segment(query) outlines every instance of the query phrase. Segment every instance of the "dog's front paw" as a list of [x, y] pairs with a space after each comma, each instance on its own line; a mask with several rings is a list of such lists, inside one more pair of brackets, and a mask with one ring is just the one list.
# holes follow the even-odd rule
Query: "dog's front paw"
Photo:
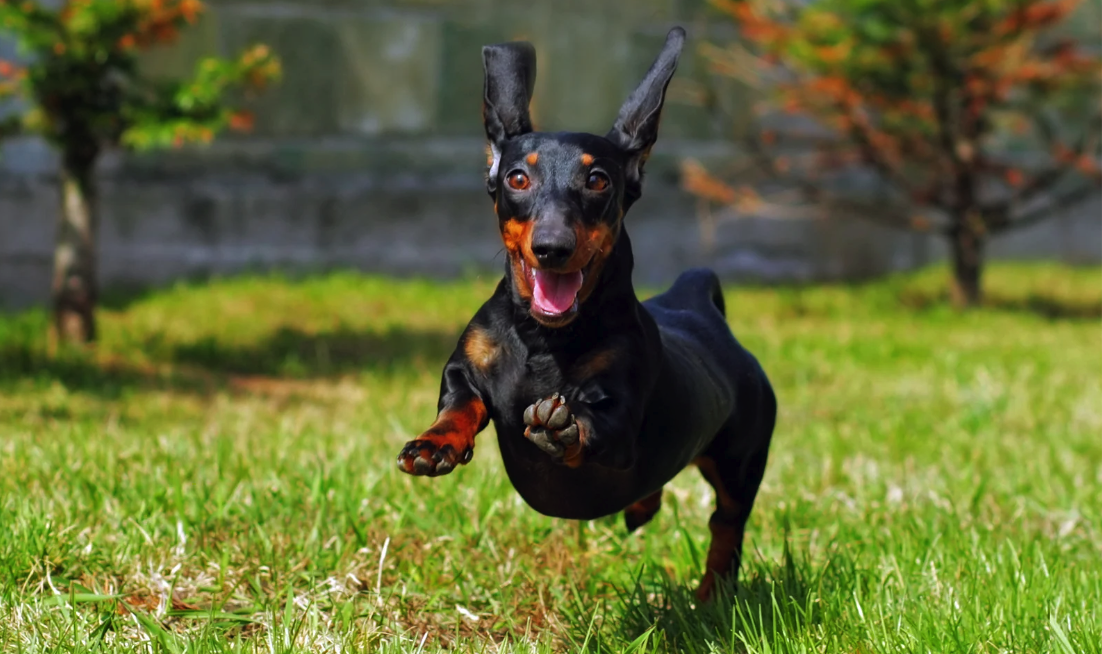
[[576, 467], [581, 464], [583, 437], [580, 424], [561, 396], [556, 393], [550, 398], [544, 399], [531, 405], [524, 411], [523, 417], [526, 427], [525, 436], [540, 449], [571, 467]]
[[469, 463], [473, 455], [473, 447], [457, 448], [451, 443], [438, 442], [432, 439], [425, 438], [411, 441], [406, 444], [398, 456], [397, 461], [398, 468], [404, 472], [414, 475], [435, 477], [450, 473], [457, 465]]

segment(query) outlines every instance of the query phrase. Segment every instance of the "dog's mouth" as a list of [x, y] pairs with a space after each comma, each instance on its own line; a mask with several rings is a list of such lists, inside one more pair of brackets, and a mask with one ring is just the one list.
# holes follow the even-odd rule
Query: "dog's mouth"
[[582, 287], [585, 277], [584, 269], [566, 273], [535, 269], [522, 260], [521, 266], [529, 286], [532, 290], [531, 312], [540, 322], [557, 323], [568, 321], [578, 310], [578, 294]]

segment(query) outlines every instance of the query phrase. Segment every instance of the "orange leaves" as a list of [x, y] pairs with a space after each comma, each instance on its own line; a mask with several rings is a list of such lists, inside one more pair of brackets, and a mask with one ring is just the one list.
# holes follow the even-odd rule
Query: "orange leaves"
[[214, 136], [214, 132], [211, 128], [202, 125], [180, 124], [173, 129], [171, 145], [175, 148], [179, 148], [190, 142], [195, 142], [207, 144], [213, 141]]
[[281, 64], [268, 47], [261, 44], [253, 47], [242, 55], [238, 63], [246, 72], [245, 78], [249, 87], [255, 90], [263, 90], [268, 83], [279, 78], [281, 74]]
[[809, 90], [814, 93], [820, 94], [829, 98], [833, 101], [848, 107], [854, 106], [859, 103], [860, 97], [858, 93], [852, 86], [850, 81], [841, 76], [823, 76], [810, 81]]
[[830, 46], [821, 46], [816, 48], [815, 52], [819, 59], [828, 64], [837, 64], [847, 59], [851, 54], [853, 47], [853, 42], [848, 39]]
[[1079, 4], [1081, 0], [1056, 0], [1049, 2], [1031, 2], [1023, 3], [995, 28], [995, 33], [1000, 36], [1038, 30], [1051, 26], [1067, 17]]
[[915, 215], [910, 218], [910, 227], [916, 231], [925, 232], [930, 231], [932, 224], [929, 218], [923, 215]]
[[229, 127], [236, 131], [251, 131], [255, 123], [255, 117], [251, 112], [245, 111], [240, 111], [232, 114], [229, 119]]
[[734, 187], [709, 173], [699, 161], [690, 158], [682, 161], [681, 166], [681, 185], [684, 190], [697, 197], [719, 205], [730, 206], [743, 213], [749, 213], [761, 207], [761, 199], [755, 190], [747, 186]]
[[7, 60], [0, 59], [0, 98], [10, 97], [18, 92], [19, 83], [26, 75], [26, 70], [13, 64]]
[[[846, 167], [876, 174], [917, 209], [894, 222], [918, 230], [937, 229], [924, 207], [948, 208], [962, 201], [994, 207], [988, 215], [1010, 215], [1008, 206], [1043, 192], [1065, 172], [1102, 184], [1102, 167], [1096, 148], [1102, 133], [1102, 114], [1084, 124], [1080, 108], [1087, 97], [1096, 97], [1102, 77], [1102, 59], [1091, 43], [1047, 30], [1070, 16], [1081, 0], [993, 0], [989, 2], [925, 3], [873, 0], [786, 3], [773, 0], [709, 0], [737, 25], [741, 43], [723, 51], [725, 58], [705, 52], [717, 73], [741, 79], [760, 73], [748, 82], [766, 90], [770, 112], [799, 114], [799, 120], [782, 119], [796, 134], [803, 124], [814, 124], [810, 141], [825, 150], [812, 166], [796, 149], [800, 139], [784, 139], [792, 167], [770, 146], [780, 139], [766, 131], [755, 141], [758, 167], [813, 201], [830, 196], [824, 178]], [[705, 201], [731, 206], [753, 205], [753, 195], [713, 175], [695, 161], [682, 166], [682, 187]], [[1046, 171], [1001, 162], [1022, 161], [1012, 150], [1038, 139], [1028, 137], [1028, 126], [1036, 121], [1039, 140], [1050, 145], [1053, 160]], [[997, 189], [1004, 199], [988, 200], [987, 187]], [[1057, 141], [1079, 142], [1074, 149]], [[767, 197], [756, 200], [767, 207]], [[1015, 132], [1023, 138], [1005, 138]]]
[[687, 159], [682, 162], [681, 169], [682, 188], [696, 197], [700, 197], [719, 204], [729, 205], [734, 204], [738, 196], [736, 189], [709, 173], [701, 163], [694, 159]]
[[788, 34], [790, 30], [785, 24], [769, 18], [761, 13], [745, 0], [712, 0], [713, 5], [732, 16], [739, 26], [740, 35], [744, 38], [762, 45], [778, 45]]
[[1095, 178], [1102, 178], [1102, 169], [1095, 158], [1087, 154], [1082, 154], [1074, 159], [1073, 167], [1085, 176]]
[[156, 44], [171, 43], [176, 39], [180, 28], [187, 24], [194, 24], [205, 8], [200, 0], [131, 0], [139, 10], [139, 18], [132, 32], [126, 36], [132, 38], [124, 42], [120, 39], [119, 48], [127, 49], [136, 46], [144, 48]]

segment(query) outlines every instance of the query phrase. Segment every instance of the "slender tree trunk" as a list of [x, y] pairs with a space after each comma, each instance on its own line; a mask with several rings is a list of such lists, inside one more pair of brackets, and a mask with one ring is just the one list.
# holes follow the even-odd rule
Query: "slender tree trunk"
[[96, 339], [95, 309], [98, 297], [96, 245], [96, 236], [98, 224], [96, 195], [93, 175], [98, 152], [93, 148], [82, 148], [77, 152], [65, 152], [62, 158], [61, 173], [61, 211], [56, 238], [52, 291], [54, 314], [54, 327], [61, 342], [88, 343]]
[[981, 281], [984, 262], [984, 253], [985, 241], [983, 235], [966, 221], [960, 221], [950, 234], [953, 271], [954, 276], [951, 290], [953, 303], [960, 308], [970, 308], [980, 305], [982, 301], [982, 290]]

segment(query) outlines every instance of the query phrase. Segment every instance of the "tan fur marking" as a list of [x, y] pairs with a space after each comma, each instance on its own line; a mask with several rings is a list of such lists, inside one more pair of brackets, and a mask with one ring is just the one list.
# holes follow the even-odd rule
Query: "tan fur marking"
[[537, 152], [530, 152], [526, 157], [526, 161], [528, 164], [533, 166], [537, 164], [539, 156]]
[[464, 351], [469, 361], [478, 369], [485, 372], [495, 363], [500, 351], [500, 347], [486, 331], [478, 327], [472, 327], [464, 340]]
[[714, 599], [715, 587], [720, 577], [726, 577], [731, 573], [734, 562], [734, 553], [739, 537], [739, 530], [732, 526], [713, 523], [709, 525], [711, 536], [711, 540], [706, 560], [705, 571], [701, 582], [696, 592], [697, 600], [704, 602]]
[[611, 368], [616, 358], [615, 350], [609, 349], [600, 351], [585, 358], [576, 363], [573, 370], [575, 378], [581, 380], [590, 379]]
[[694, 463], [708, 482], [715, 489], [718, 505], [726, 510], [733, 511], [737, 511], [739, 505], [729, 494], [719, 475], [714, 459], [702, 456], [693, 460]]
[[564, 454], [563, 463], [570, 468], [579, 468], [584, 462], [584, 449], [588, 436], [588, 428], [582, 418], [577, 418], [576, 422], [579, 432], [579, 439], [577, 443], [566, 448]]
[[595, 159], [594, 159], [593, 155], [587, 153], [583, 153], [581, 157], [581, 161], [583, 165], [588, 166], [592, 165]]
[[533, 224], [531, 220], [519, 220], [515, 217], [500, 223], [503, 241], [513, 267], [515, 283], [518, 291], [522, 298], [528, 300], [532, 299], [532, 291], [522, 267], [522, 261], [527, 262], [530, 267], [535, 267], [535, 258], [531, 251], [531, 230]]

